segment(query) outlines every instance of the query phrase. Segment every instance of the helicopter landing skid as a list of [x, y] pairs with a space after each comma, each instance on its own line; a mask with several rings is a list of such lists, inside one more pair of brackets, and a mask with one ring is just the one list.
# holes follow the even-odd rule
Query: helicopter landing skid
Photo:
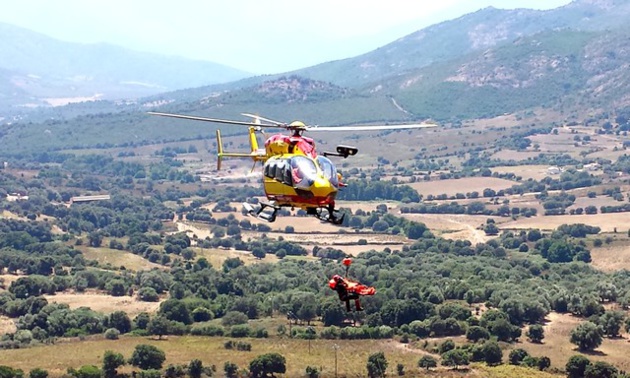
[[[242, 203], [243, 207], [247, 212], [250, 215], [256, 218], [270, 222], [274, 222], [276, 218], [276, 214], [279, 209], [277, 206], [267, 203], [260, 202], [260, 208], [256, 209], [250, 204], [246, 202]], [[272, 210], [271, 212], [267, 212], [263, 211], [267, 208], [271, 208]]]
[[342, 213], [340, 217], [339, 215], [338, 217], [339, 211], [335, 209], [331, 206], [325, 208], [317, 208], [313, 215], [322, 221], [329, 222], [333, 224], [338, 225], [342, 224], [346, 213]]

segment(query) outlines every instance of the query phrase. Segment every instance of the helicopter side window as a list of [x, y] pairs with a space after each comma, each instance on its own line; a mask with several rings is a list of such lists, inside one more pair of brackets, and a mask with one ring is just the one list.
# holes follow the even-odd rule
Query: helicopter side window
[[317, 156], [317, 162], [324, 175], [329, 181], [333, 186], [338, 187], [339, 185], [338, 177], [336, 168], [332, 162], [327, 158], [323, 156]]
[[271, 164], [266, 164], [264, 167], [264, 176], [269, 177], [270, 177], [270, 169], [272, 164], [270, 163]]
[[292, 175], [291, 168], [289, 161], [285, 161], [284, 167], [283, 178], [283, 183], [287, 185], [293, 185]]
[[284, 161], [278, 161], [276, 166], [275, 175], [275, 179], [281, 182], [285, 181], [284, 180], [284, 171], [285, 165]]
[[276, 170], [276, 163], [277, 162], [273, 161], [269, 163], [269, 166], [268, 173], [267, 177], [274, 178], [275, 178]]

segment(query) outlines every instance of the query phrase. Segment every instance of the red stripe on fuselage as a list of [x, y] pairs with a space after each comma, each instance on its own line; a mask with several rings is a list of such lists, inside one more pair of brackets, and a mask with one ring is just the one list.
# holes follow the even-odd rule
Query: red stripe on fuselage
[[330, 196], [322, 197], [315, 197], [307, 198], [302, 196], [296, 195], [268, 195], [267, 196], [269, 200], [276, 201], [279, 206], [285, 205], [289, 205], [298, 207], [305, 206], [305, 207], [312, 206], [326, 206], [330, 204], [334, 204], [334, 198]]

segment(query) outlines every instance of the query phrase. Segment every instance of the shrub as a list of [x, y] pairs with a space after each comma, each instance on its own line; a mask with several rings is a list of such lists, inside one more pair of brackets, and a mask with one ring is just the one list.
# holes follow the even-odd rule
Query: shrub
[[114, 328], [110, 328], [106, 330], [104, 334], [105, 338], [109, 340], [116, 340], [119, 338], [120, 332], [118, 329]]

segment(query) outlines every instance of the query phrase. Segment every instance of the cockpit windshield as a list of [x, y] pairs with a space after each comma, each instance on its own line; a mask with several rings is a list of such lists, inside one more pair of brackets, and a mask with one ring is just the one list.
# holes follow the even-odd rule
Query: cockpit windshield
[[290, 159], [291, 171], [293, 183], [294, 187], [308, 189], [315, 181], [317, 177], [317, 169], [314, 161], [306, 157], [302, 156], [295, 156]]
[[323, 156], [317, 156], [317, 162], [324, 175], [329, 181], [333, 186], [338, 187], [339, 185], [337, 172], [335, 167], [331, 161], [327, 158]]

